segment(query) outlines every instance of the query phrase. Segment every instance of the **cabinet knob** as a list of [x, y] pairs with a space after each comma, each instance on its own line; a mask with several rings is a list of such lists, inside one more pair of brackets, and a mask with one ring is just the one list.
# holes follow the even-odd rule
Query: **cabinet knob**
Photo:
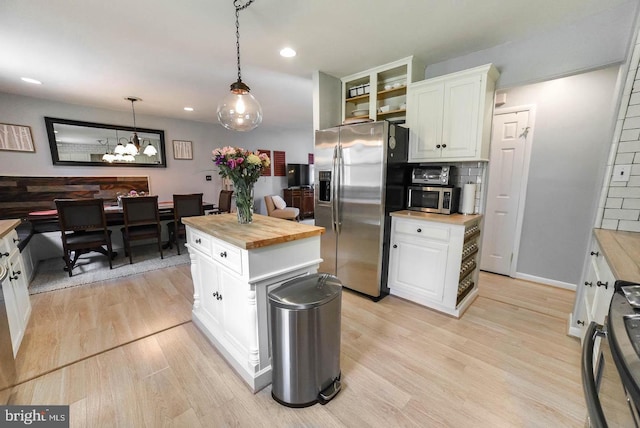
[[18, 238], [13, 238], [13, 242], [15, 243], [20, 242], [20, 239]]
[[441, 146], [442, 145], [438, 144], [437, 143], [436, 148], [440, 149], [438, 148], [441, 148]]
[[580, 320], [578, 320], [577, 319], [576, 324], [584, 326], [585, 324], [585, 322]]
[[417, 231], [419, 233], [423, 232], [422, 231], [421, 228], [418, 228]]
[[16, 275], [15, 276], [11, 276], [10, 275], [9, 280], [17, 280], [18, 278], [18, 276]]
[[212, 296], [217, 298], [219, 294], [217, 291], [213, 293]]
[[398, 247], [397, 246], [395, 243], [393, 246], [394, 249]]
[[446, 144], [442, 144], [442, 148], [446, 148]]
[[222, 300], [222, 295], [221, 294], [217, 294], [219, 295], [215, 298], [218, 300]]
[[227, 257], [227, 253], [228, 252], [224, 251], [220, 253], [220, 257], [226, 258]]
[[608, 282], [604, 282], [604, 283], [600, 281], [597, 281], [597, 284], [596, 284], [598, 287], [603, 286], [606, 288], [604, 289], [608, 289]]
[[0, 253], [0, 258], [4, 256], [4, 257], [8, 257], [9, 255], [9, 253], [7, 252], [3, 253]]
[[17, 271], [13, 271], [12, 274], [17, 276], [18, 275], [22, 274], [21, 273], [21, 271], [19, 270]]
[[591, 250], [590, 255], [598, 257], [599, 256], [599, 252], [596, 252], [592, 251]]
[[586, 286], [592, 287], [594, 285], [592, 284], [594, 283], [585, 281], [584, 284]]
[[201, 244], [201, 240], [202, 239], [198, 238], [194, 240], [196, 241], [195, 242], [199, 244]]

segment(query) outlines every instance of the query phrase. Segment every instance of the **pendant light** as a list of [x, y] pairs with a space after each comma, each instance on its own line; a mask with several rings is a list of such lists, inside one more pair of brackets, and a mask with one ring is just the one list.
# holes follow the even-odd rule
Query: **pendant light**
[[125, 153], [129, 155], [134, 156], [139, 153], [140, 145], [140, 141], [137, 135], [136, 128], [136, 122], [135, 113], [134, 102], [139, 101], [143, 101], [139, 98], [135, 97], [126, 97], [125, 99], [131, 102], [133, 117], [134, 130], [133, 134], [128, 143], [125, 147]]
[[250, 0], [240, 7], [240, 0], [234, 0], [235, 11], [237, 64], [237, 70], [238, 80], [230, 85], [230, 93], [225, 96], [217, 107], [217, 116], [220, 123], [227, 129], [238, 131], [249, 131], [257, 127], [262, 122], [262, 110], [260, 105], [256, 99], [250, 93], [250, 89], [241, 79], [239, 32], [239, 12], [252, 4], [254, 0]]

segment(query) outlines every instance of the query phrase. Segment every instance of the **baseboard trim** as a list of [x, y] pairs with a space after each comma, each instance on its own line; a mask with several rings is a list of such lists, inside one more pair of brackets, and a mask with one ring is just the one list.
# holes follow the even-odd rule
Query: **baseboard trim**
[[564, 282], [545, 278], [540, 277], [516, 272], [513, 278], [520, 279], [535, 282], [547, 285], [570, 290], [575, 291], [577, 286], [574, 284]]

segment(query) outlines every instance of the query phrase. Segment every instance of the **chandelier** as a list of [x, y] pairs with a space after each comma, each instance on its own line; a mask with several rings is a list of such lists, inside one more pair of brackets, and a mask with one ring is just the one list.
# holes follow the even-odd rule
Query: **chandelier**
[[139, 98], [135, 97], [126, 97], [125, 99], [130, 101], [131, 103], [133, 115], [133, 126], [134, 130], [133, 133], [125, 147], [125, 153], [128, 155], [134, 156], [139, 153], [140, 145], [140, 141], [137, 134], [136, 129], [136, 122], [135, 113], [134, 102], [139, 101], [143, 101]]
[[217, 111], [217, 116], [220, 123], [227, 129], [238, 131], [249, 131], [257, 127], [262, 122], [262, 110], [260, 105], [256, 99], [250, 93], [250, 89], [241, 79], [239, 31], [239, 12], [252, 4], [254, 0], [248, 0], [244, 5], [240, 6], [240, 0], [234, 0], [236, 33], [237, 73], [237, 81], [230, 85], [230, 93], [224, 97], [218, 106]]

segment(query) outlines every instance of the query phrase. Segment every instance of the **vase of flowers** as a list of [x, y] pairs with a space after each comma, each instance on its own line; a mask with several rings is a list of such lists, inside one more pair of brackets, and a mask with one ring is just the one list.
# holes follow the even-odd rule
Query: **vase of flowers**
[[238, 224], [247, 224], [252, 222], [253, 210], [253, 187], [264, 169], [270, 167], [270, 159], [266, 153], [258, 153], [243, 149], [228, 146], [221, 148], [214, 149], [212, 159], [219, 169], [219, 173], [223, 178], [227, 178], [233, 181], [236, 200]]

